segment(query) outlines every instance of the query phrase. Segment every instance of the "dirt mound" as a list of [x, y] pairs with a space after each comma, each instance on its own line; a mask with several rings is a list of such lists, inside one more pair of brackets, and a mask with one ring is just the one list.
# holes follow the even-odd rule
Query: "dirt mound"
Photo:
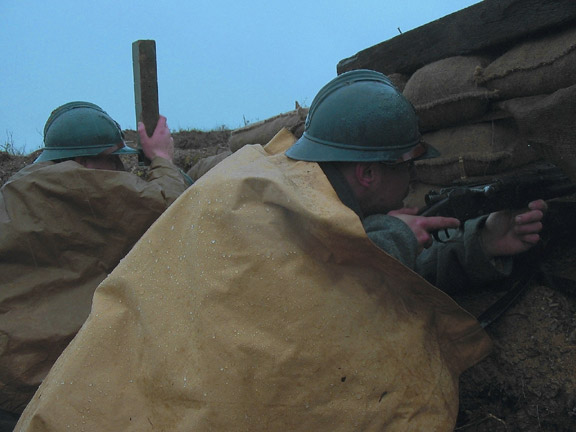
[[36, 151], [28, 155], [24, 156], [13, 155], [3, 151], [0, 151], [0, 186], [4, 184], [13, 174], [17, 172], [21, 169], [30, 164], [38, 157], [40, 151]]
[[[202, 159], [228, 150], [228, 141], [231, 131], [223, 129], [219, 130], [205, 132], [197, 130], [181, 131], [172, 133], [175, 147], [174, 163], [186, 173], [196, 162]], [[126, 130], [125, 133], [126, 140], [133, 143], [137, 142], [137, 133], [133, 130]]]
[[[230, 134], [230, 130], [219, 130], [206, 132], [196, 130], [173, 132], [172, 135], [174, 139], [175, 148], [174, 163], [186, 173], [196, 162], [205, 157], [214, 155], [228, 150], [228, 141]], [[0, 151], [0, 186], [4, 184], [12, 175], [27, 165], [32, 163], [42, 150], [38, 150], [33, 153], [25, 156], [14, 155]], [[125, 139], [131, 145], [137, 142], [137, 133], [133, 130], [125, 130]], [[126, 164], [128, 170], [134, 171], [134, 163], [129, 160]]]
[[[503, 315], [486, 328], [494, 343], [494, 350], [490, 356], [461, 376], [461, 401], [458, 431], [490, 432], [505, 431], [576, 431], [576, 295], [576, 247], [572, 241], [576, 236], [576, 227], [572, 222], [576, 216], [576, 203], [571, 201], [551, 203], [541, 247], [532, 254], [526, 254], [518, 259], [517, 267], [518, 273], [510, 282], [517, 283], [522, 277], [533, 276], [520, 296]], [[465, 309], [478, 316], [505, 293], [506, 284], [501, 284], [492, 290], [470, 294], [456, 299]]]

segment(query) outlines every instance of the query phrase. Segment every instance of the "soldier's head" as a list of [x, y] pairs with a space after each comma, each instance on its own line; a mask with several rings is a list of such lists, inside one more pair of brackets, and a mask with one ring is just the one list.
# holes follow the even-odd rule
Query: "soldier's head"
[[105, 169], [121, 169], [118, 155], [137, 153], [137, 151], [125, 146], [124, 135], [118, 123], [111, 118], [101, 107], [88, 102], [77, 101], [68, 103], [57, 108], [52, 112], [45, 125], [44, 132], [44, 146], [43, 151], [35, 162], [68, 160], [72, 159], [90, 168]]
[[321, 89], [310, 106], [303, 135], [286, 153], [288, 157], [298, 160], [337, 164], [357, 198], [365, 214], [388, 211], [400, 206], [407, 193], [410, 176], [410, 167], [416, 159], [435, 157], [440, 153], [422, 141], [418, 126], [418, 119], [411, 103], [394, 87], [389, 78], [379, 72], [368, 70], [355, 70], [338, 76]]

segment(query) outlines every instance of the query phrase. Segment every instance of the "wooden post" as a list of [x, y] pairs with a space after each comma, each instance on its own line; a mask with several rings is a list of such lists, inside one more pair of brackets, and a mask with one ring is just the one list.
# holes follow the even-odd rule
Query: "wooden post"
[[[148, 137], [153, 134], [159, 118], [158, 90], [157, 79], [156, 46], [154, 40], [138, 40], [132, 44], [132, 54], [134, 78], [134, 86], [136, 117], [136, 121], [144, 123]], [[151, 162], [140, 152], [139, 156], [140, 164], [148, 165]], [[140, 141], [138, 141], [138, 148], [141, 149]]]
[[576, 20], [576, 2], [572, 0], [486, 0], [427, 24], [361, 51], [346, 59], [341, 60], [337, 66], [337, 74], [356, 69], [372, 69], [386, 74], [399, 73], [409, 75], [425, 65], [448, 57], [481, 52], [485, 53], [494, 50], [495, 55], [511, 45], [528, 36], [572, 25]]

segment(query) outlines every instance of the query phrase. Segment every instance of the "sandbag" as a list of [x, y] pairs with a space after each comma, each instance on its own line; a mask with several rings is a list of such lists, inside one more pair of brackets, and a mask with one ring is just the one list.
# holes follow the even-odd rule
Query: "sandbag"
[[193, 165], [187, 173], [194, 181], [198, 180], [198, 179], [216, 165], [227, 157], [232, 154], [232, 151], [227, 150], [220, 153], [200, 159], [197, 163]]
[[477, 67], [487, 64], [488, 60], [478, 56], [455, 56], [431, 63], [419, 69], [410, 77], [404, 89], [403, 94], [414, 106], [418, 115], [420, 128], [424, 131], [435, 130], [460, 124], [481, 117], [487, 110], [490, 100], [495, 97], [496, 93], [480, 86], [474, 82], [474, 73]]
[[498, 91], [501, 99], [506, 99], [550, 93], [565, 87], [576, 85], [576, 28], [572, 27], [566, 30], [526, 41], [512, 48], [486, 67], [478, 70], [475, 78], [477, 83]]
[[526, 164], [539, 158], [538, 153], [525, 142], [519, 135], [516, 125], [512, 119], [499, 120], [449, 128], [424, 134], [422, 139], [441, 151], [441, 157], [416, 161], [416, 181], [437, 185], [447, 185], [456, 180], [470, 177], [491, 175], [503, 172]]
[[576, 85], [559, 90], [550, 95], [546, 95], [535, 97], [512, 99], [501, 104], [503, 108], [512, 114], [516, 121], [523, 138], [538, 154], [554, 163], [576, 182]]
[[308, 109], [298, 106], [295, 110], [275, 116], [266, 120], [251, 124], [245, 127], [238, 129], [232, 131], [228, 141], [229, 148], [233, 153], [247, 144], [258, 144], [263, 145], [269, 142], [282, 128], [286, 128], [297, 137], [301, 136], [303, 132]]
[[283, 152], [296, 139], [284, 129], [269, 146], [247, 145], [214, 167], [175, 202], [96, 291], [92, 313], [81, 331], [57, 362], [21, 418], [17, 431], [62, 431], [76, 424], [86, 431], [283, 431], [397, 431], [418, 430], [453, 431], [458, 410], [458, 375], [487, 354], [491, 342], [476, 320], [447, 296], [370, 242], [357, 215], [341, 202], [317, 163], [289, 160]]
[[393, 73], [387, 75], [390, 80], [399, 92], [403, 92], [407, 82], [408, 82], [409, 76], [404, 74], [398, 73]]

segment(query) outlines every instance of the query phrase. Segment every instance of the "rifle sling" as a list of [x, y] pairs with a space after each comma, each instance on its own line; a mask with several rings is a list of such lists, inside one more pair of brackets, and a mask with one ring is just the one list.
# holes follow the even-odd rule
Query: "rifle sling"
[[576, 281], [565, 277], [553, 275], [543, 271], [540, 268], [535, 271], [530, 273], [525, 277], [515, 282], [510, 290], [494, 303], [490, 306], [478, 317], [481, 327], [485, 328], [492, 323], [509, 309], [528, 288], [531, 282], [536, 276], [544, 282], [551, 289], [572, 297], [576, 297]]
[[530, 285], [530, 283], [536, 274], [541, 269], [537, 269], [534, 271], [528, 272], [525, 276], [514, 282], [511, 289], [506, 292], [503, 296], [490, 306], [478, 317], [481, 327], [484, 328], [491, 324], [512, 306], [527, 289]]

